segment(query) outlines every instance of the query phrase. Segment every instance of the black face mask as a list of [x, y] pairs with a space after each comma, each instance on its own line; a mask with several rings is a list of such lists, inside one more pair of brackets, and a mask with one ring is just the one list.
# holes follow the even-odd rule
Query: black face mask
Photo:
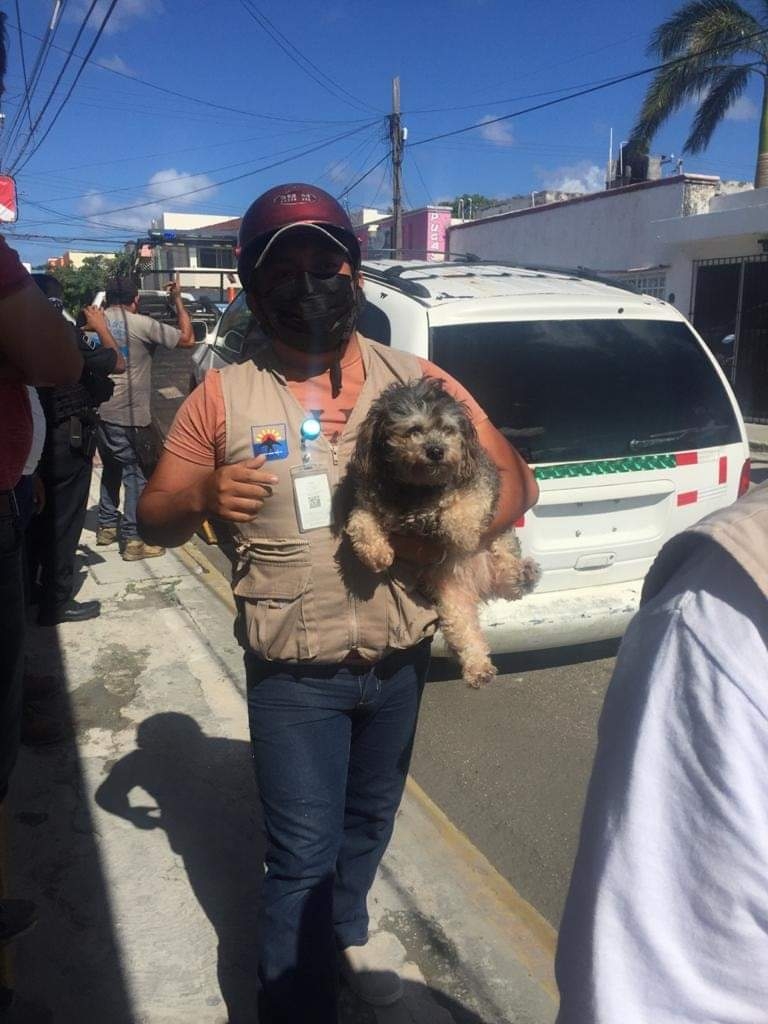
[[330, 353], [348, 339], [354, 330], [363, 300], [362, 292], [353, 278], [340, 274], [323, 277], [305, 272], [282, 281], [266, 292], [258, 294], [258, 302], [268, 332], [284, 343], [303, 352], [314, 353]]

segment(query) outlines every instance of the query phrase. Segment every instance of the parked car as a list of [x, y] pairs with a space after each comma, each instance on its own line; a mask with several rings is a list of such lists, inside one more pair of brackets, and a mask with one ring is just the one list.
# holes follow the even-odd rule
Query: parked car
[[[742, 418], [732, 390], [713, 356], [685, 318], [671, 304], [574, 272], [459, 261], [436, 263], [380, 261], [363, 265], [367, 302], [358, 327], [365, 336], [432, 360], [466, 386], [500, 430], [533, 466], [541, 491], [539, 503], [516, 525], [524, 553], [539, 560], [543, 576], [536, 593], [517, 603], [494, 601], [484, 608], [483, 623], [495, 652], [553, 647], [620, 636], [637, 608], [643, 577], [664, 541], [715, 509], [732, 502], [749, 487], [749, 449]], [[239, 361], [252, 320], [242, 295], [232, 302], [207, 342], [193, 356], [197, 381], [208, 367]]]

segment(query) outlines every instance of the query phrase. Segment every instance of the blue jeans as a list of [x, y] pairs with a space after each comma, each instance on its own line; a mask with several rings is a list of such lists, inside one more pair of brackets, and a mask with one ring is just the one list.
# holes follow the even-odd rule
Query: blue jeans
[[103, 465], [98, 513], [98, 526], [104, 528], [118, 526], [121, 483], [124, 489], [124, 504], [120, 530], [121, 538], [124, 542], [138, 537], [136, 511], [139, 498], [147, 482], [139, 464], [136, 452], [133, 428], [100, 421], [97, 430], [97, 446]]
[[299, 665], [263, 661], [246, 653], [250, 732], [266, 835], [266, 874], [262, 892], [259, 1019], [262, 1024], [337, 1024], [337, 949], [366, 943], [368, 936], [367, 895], [391, 836], [410, 761], [420, 701], [429, 662], [429, 641], [408, 651], [397, 652], [370, 668]]

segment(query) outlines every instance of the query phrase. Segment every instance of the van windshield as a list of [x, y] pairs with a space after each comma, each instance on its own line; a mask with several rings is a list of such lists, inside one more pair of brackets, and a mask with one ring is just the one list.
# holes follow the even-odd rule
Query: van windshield
[[724, 445], [741, 441], [735, 414], [722, 383], [694, 335], [684, 323], [647, 320], [605, 320], [591, 319], [467, 324], [437, 327], [432, 330], [432, 360], [463, 384], [487, 412], [491, 420], [530, 463], [600, 459]]

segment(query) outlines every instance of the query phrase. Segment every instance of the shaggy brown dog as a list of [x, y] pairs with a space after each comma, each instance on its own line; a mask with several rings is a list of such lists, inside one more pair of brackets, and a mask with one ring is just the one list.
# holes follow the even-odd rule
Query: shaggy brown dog
[[486, 550], [480, 547], [481, 536], [494, 516], [499, 494], [499, 473], [482, 448], [466, 407], [446, 391], [441, 380], [423, 378], [409, 383], [390, 385], [373, 404], [361, 428], [350, 465], [353, 505], [345, 528], [358, 558], [375, 573], [387, 570], [395, 557], [389, 538], [390, 533], [412, 534], [436, 541], [446, 549], [444, 560], [421, 570], [420, 586], [435, 602], [446, 641], [459, 658], [464, 679], [474, 688], [490, 681], [496, 673], [479, 621], [479, 604], [493, 598], [518, 599], [532, 590], [539, 578], [539, 567], [530, 559], [522, 559], [514, 530], [496, 538]]

